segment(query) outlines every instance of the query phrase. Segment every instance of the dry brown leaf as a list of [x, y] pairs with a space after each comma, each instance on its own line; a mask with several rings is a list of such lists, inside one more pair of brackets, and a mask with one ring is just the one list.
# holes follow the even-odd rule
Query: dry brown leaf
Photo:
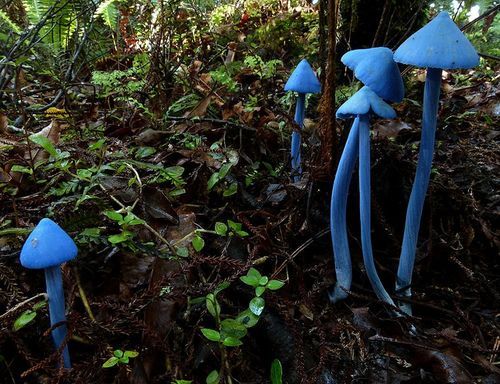
[[7, 116], [3, 113], [0, 112], [0, 134], [7, 134], [8, 132], [8, 121]]
[[379, 121], [373, 125], [374, 134], [374, 138], [389, 138], [396, 137], [403, 130], [408, 130], [412, 128], [409, 124], [399, 119], [393, 120], [383, 120]]
[[197, 117], [201, 117], [205, 115], [208, 108], [211, 102], [212, 95], [208, 95], [198, 103], [198, 105], [192, 110], [186, 113], [185, 113], [183, 117], [187, 117], [189, 118], [197, 116]]

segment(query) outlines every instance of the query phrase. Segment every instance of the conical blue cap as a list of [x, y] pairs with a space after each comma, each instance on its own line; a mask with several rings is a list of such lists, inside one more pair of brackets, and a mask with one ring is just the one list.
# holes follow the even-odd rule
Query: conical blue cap
[[43, 218], [31, 233], [23, 245], [20, 256], [20, 262], [25, 268], [34, 269], [44, 269], [61, 264], [76, 257], [78, 251], [76, 245], [66, 232], [58, 224], [47, 218]]
[[475, 67], [479, 64], [479, 57], [473, 46], [452, 20], [447, 12], [441, 12], [430, 22], [407, 39], [395, 52], [394, 57], [395, 61], [402, 63], [424, 68], [453, 69], [463, 69]]
[[314, 72], [307, 60], [303, 59], [297, 66], [293, 72], [285, 85], [285, 91], [295, 91], [301, 93], [320, 93], [321, 89], [321, 85]]
[[402, 101], [404, 94], [404, 84], [398, 67], [393, 58], [393, 53], [389, 48], [381, 47], [376, 48], [360, 49], [350, 51], [342, 56], [341, 61], [354, 72], [354, 76], [366, 85], [370, 87], [377, 95], [384, 99], [396, 102]]
[[362, 88], [343, 104], [339, 108], [336, 113], [336, 116], [341, 119], [346, 119], [371, 112], [383, 118], [396, 118], [396, 113], [392, 107], [384, 101], [368, 87], [366, 85]]

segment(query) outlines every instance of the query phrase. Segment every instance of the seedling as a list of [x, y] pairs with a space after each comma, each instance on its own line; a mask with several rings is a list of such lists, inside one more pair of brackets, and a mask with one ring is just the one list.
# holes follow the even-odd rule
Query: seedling
[[204, 302], [208, 311], [215, 321], [215, 329], [211, 328], [202, 328], [201, 332], [206, 339], [218, 343], [221, 356], [222, 364], [220, 371], [214, 370], [206, 377], [206, 383], [219, 383], [221, 376], [226, 377], [228, 382], [232, 382], [229, 363], [227, 359], [226, 347], [237, 347], [243, 344], [242, 340], [247, 334], [247, 329], [256, 325], [265, 308], [265, 302], [262, 296], [267, 289], [272, 291], [277, 290], [283, 287], [284, 282], [277, 280], [271, 280], [266, 276], [261, 275], [255, 268], [250, 268], [246, 275], [240, 278], [241, 281], [255, 289], [255, 296], [250, 301], [247, 308], [235, 317], [226, 317], [223, 319], [221, 313], [221, 307], [217, 298], [218, 294], [229, 286], [229, 282], [225, 282], [220, 285], [212, 292], [203, 297], [191, 300], [191, 304]]
[[109, 368], [113, 367], [117, 365], [125, 365], [129, 363], [129, 359], [137, 357], [139, 354], [137, 351], [123, 350], [118, 349], [113, 351], [113, 356], [111, 357], [103, 363], [102, 367], [105, 368]]

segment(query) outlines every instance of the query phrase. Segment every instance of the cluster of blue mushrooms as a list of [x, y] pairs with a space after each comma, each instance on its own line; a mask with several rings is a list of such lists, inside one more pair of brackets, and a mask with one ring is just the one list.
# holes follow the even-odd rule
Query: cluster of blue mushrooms
[[[421, 140], [416, 174], [408, 204], [396, 282], [396, 292], [402, 297], [411, 298], [411, 284], [421, 217], [431, 171], [433, 155], [442, 69], [467, 69], [478, 65], [479, 57], [474, 48], [446, 12], [441, 12], [430, 22], [411, 36], [393, 53], [390, 49], [382, 47], [354, 50], [347, 53], [341, 58], [342, 62], [353, 71], [354, 76], [365, 85], [337, 110], [336, 116], [340, 119], [354, 119], [335, 175], [331, 197], [330, 222], [337, 284], [329, 293], [330, 301], [336, 302], [348, 296], [352, 281], [352, 267], [347, 232], [346, 211], [349, 187], [354, 169], [359, 159], [359, 194], [362, 254], [367, 275], [375, 293], [380, 300], [394, 306], [394, 301], [384, 287], [377, 273], [374, 261], [371, 240], [370, 187], [370, 140], [369, 125], [370, 117], [395, 118], [397, 113], [384, 101], [400, 102], [404, 95], [404, 88], [397, 62], [427, 69], [424, 93]], [[303, 60], [293, 72], [284, 89], [299, 92], [296, 108], [295, 121], [302, 128], [305, 106], [305, 93], [319, 93], [320, 85], [308, 62]], [[292, 181], [299, 181], [302, 170], [300, 160], [300, 133], [295, 131], [292, 135], [291, 161], [292, 165]], [[411, 315], [411, 305], [402, 301], [399, 305], [404, 313]]]
[[[407, 209], [405, 226], [396, 282], [396, 292], [403, 297], [411, 297], [411, 285], [419, 228], [426, 192], [428, 187], [432, 164], [442, 69], [470, 69], [479, 63], [479, 58], [474, 48], [445, 11], [441, 12], [432, 21], [408, 38], [394, 53], [386, 48], [375, 48], [356, 50], [346, 53], [341, 60], [365, 86], [338, 109], [337, 117], [342, 119], [349, 118], [355, 119], [347, 140], [336, 174], [332, 192], [330, 222], [337, 284], [329, 295], [332, 303], [347, 298], [352, 280], [352, 274], [346, 222], [346, 212], [347, 198], [351, 176], [358, 158], [359, 164], [360, 216], [362, 252], [367, 275], [375, 293], [379, 299], [393, 306], [393, 300], [383, 286], [375, 267], [371, 242], [370, 213], [370, 184], [369, 117], [375, 115], [384, 118], [395, 118], [395, 112], [383, 99], [397, 103], [402, 100], [404, 93], [403, 83], [396, 62], [407, 64], [427, 69], [427, 73], [424, 94], [421, 141], [416, 173]], [[411, 306], [406, 302], [402, 302], [398, 305], [404, 313], [411, 315]]]

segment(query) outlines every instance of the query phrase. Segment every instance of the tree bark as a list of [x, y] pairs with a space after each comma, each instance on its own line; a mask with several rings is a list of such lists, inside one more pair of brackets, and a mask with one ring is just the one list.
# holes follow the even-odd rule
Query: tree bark
[[315, 176], [319, 179], [326, 179], [328, 180], [333, 178], [333, 170], [337, 160], [337, 144], [338, 142], [336, 128], [335, 108], [336, 72], [336, 36], [338, 9], [339, 0], [329, 0], [327, 12], [328, 38], [327, 37], [328, 47], [326, 66], [326, 73], [322, 97], [320, 103], [320, 120], [318, 132], [321, 140], [321, 146], [320, 157], [317, 162], [318, 166]]

